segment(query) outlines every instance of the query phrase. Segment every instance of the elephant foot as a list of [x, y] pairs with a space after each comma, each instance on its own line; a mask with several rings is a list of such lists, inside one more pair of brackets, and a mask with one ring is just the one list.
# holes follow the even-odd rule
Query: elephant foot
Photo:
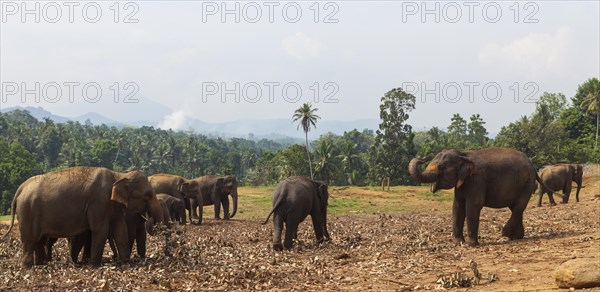
[[469, 245], [467, 246], [474, 247], [479, 245], [478, 239], [476, 239], [468, 238], [466, 243]]
[[551, 206], [555, 206], [558, 205], [554, 202], [551, 202], [550, 205]]
[[214, 220], [221, 220], [221, 218], [219, 217], [214, 217]]
[[543, 204], [539, 203], [538, 202], [537, 207], [541, 207], [542, 205]]
[[276, 251], [282, 251], [283, 249], [283, 245], [280, 243], [275, 243], [277, 244], [273, 244], [273, 249]]
[[461, 244], [465, 242], [465, 240], [463, 236], [453, 236], [453, 238], [454, 242], [460, 245]]

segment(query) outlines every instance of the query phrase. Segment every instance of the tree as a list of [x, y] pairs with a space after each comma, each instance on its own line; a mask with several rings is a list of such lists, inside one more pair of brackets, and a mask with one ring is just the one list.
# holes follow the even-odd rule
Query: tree
[[299, 121], [298, 130], [301, 126], [305, 134], [306, 152], [308, 159], [310, 173], [311, 179], [313, 179], [312, 162], [311, 162], [309, 146], [308, 141], [308, 133], [310, 130], [311, 126], [316, 128], [316, 121], [321, 118], [314, 113], [319, 110], [316, 108], [312, 108], [312, 105], [309, 103], [304, 103], [301, 107], [294, 112], [293, 119], [294, 122]]
[[318, 158], [315, 165], [315, 172], [328, 184], [334, 173], [337, 169], [337, 164], [335, 160], [334, 147], [333, 142], [329, 139], [324, 139], [317, 145], [316, 154]]
[[466, 149], [467, 131], [467, 124], [466, 120], [461, 117], [459, 113], [455, 113], [451, 119], [451, 123], [448, 127], [448, 135], [449, 147], [457, 149]]
[[596, 114], [596, 131], [595, 136], [594, 149], [598, 149], [597, 148], [599, 129], [600, 102], [600, 82], [597, 78], [593, 78], [588, 81], [589, 87], [587, 94], [583, 99], [580, 105], [580, 108], [584, 109], [587, 114]]
[[406, 93], [400, 88], [395, 88], [386, 93], [381, 99], [380, 112], [381, 123], [379, 124], [379, 128], [376, 132], [375, 140], [369, 152], [369, 177], [372, 183], [379, 183], [381, 179], [389, 176], [394, 184], [404, 183], [403, 184], [412, 182], [408, 173], [407, 165], [416, 152], [413, 141], [414, 135], [412, 132], [412, 127], [406, 123], [409, 117], [408, 113], [415, 108], [415, 97], [411, 94]]
[[474, 149], [481, 148], [486, 146], [489, 139], [487, 138], [488, 133], [485, 127], [485, 123], [479, 114], [473, 114], [470, 118], [470, 120], [467, 126], [467, 139], [470, 145], [467, 147], [470, 149]]

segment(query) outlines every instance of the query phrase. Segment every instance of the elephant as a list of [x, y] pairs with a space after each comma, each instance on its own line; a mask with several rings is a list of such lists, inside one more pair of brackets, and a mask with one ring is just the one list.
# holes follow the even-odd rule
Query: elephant
[[[159, 193], [158, 195], [157, 193], [157, 199], [158, 199], [160, 203], [164, 205], [165, 219], [168, 214], [169, 218], [169, 219], [176, 220], [178, 219], [180, 213], [179, 213], [181, 209], [184, 205], [184, 202], [178, 198], [163, 193]], [[164, 221], [167, 222], [167, 220]]]
[[[151, 176], [148, 178], [153, 188], [156, 193], [164, 193], [175, 197], [181, 200], [185, 203], [187, 198], [192, 197], [197, 199], [199, 192], [199, 187], [197, 181], [186, 179], [180, 176], [169, 174], [157, 174]], [[185, 205], [180, 208], [177, 217], [172, 219], [176, 219], [183, 224], [187, 224], [186, 217], [186, 210]], [[198, 224], [202, 223], [200, 219]], [[190, 222], [191, 220], [191, 213], [190, 215]]]
[[[137, 253], [140, 258], [144, 259], [146, 250], [146, 233], [154, 234], [153, 230], [154, 218], [150, 217], [147, 221], [142, 214], [126, 211], [125, 218], [127, 226], [129, 250], [132, 251], [133, 243], [136, 242]], [[78, 263], [79, 254], [83, 248], [83, 257], [80, 263], [85, 263], [89, 262], [91, 253], [91, 233], [89, 230], [67, 240], [69, 241], [70, 255], [73, 263]], [[119, 259], [119, 254], [116, 245], [112, 228], [110, 228], [108, 239], [109, 245], [113, 254], [113, 259]], [[163, 212], [163, 221], [168, 229], [171, 229], [169, 212], [166, 205], [159, 198], [159, 203]], [[47, 244], [46, 251], [49, 262], [52, 256], [52, 247], [58, 238], [49, 238]]]
[[[214, 219], [221, 219], [220, 214], [220, 209], [222, 204], [224, 216], [224, 221], [234, 217], [237, 211], [238, 205], [238, 186], [237, 179], [233, 176], [225, 176], [221, 177], [217, 176], [203, 176], [193, 179], [199, 184], [201, 200], [197, 198], [191, 198], [191, 208], [190, 213], [195, 216], [196, 210], [199, 206], [200, 212], [198, 213], [202, 214], [202, 206], [214, 205]], [[232, 213], [229, 213], [229, 195], [231, 195], [233, 203], [233, 209]], [[199, 216], [199, 221], [201, 221], [201, 215]]]
[[[318, 244], [330, 238], [327, 226], [327, 210], [329, 194], [326, 183], [319, 181], [315, 181], [305, 177], [299, 176], [292, 176], [279, 183], [274, 190], [272, 196], [272, 201], [273, 207], [266, 220], [262, 223], [263, 225], [267, 223], [271, 215], [273, 215], [274, 230], [273, 237], [273, 249], [278, 251], [291, 248], [294, 239], [297, 239], [297, 232], [298, 226], [310, 213], [312, 220], [313, 226]], [[286, 228], [284, 244], [281, 244], [281, 235], [284, 223]]]
[[131, 252], [128, 248], [128, 240], [125, 211], [137, 213], [149, 210], [156, 223], [164, 222], [163, 213], [160, 205], [146, 175], [138, 171], [123, 173], [115, 172], [102, 167], [73, 167], [30, 178], [19, 187], [12, 202], [12, 216], [10, 228], [1, 240], [4, 240], [13, 227], [15, 215], [17, 215], [23, 249], [22, 266], [26, 268], [36, 265], [44, 264], [48, 257], [45, 246], [50, 238], [72, 238], [89, 230], [91, 234], [90, 261], [93, 266], [100, 266], [104, 247], [110, 232], [115, 241], [120, 260], [128, 260]]
[[571, 181], [577, 183], [576, 197], [576, 201], [579, 202], [579, 194], [582, 187], [583, 171], [583, 165], [579, 164], [556, 164], [544, 168], [540, 175], [541, 180], [550, 188], [546, 189], [542, 187], [538, 188], [538, 192], [539, 198], [537, 206], [540, 207], [542, 204], [542, 200], [544, 193], [547, 193], [552, 206], [556, 205], [552, 194], [556, 191], [562, 190], [563, 194], [563, 203], [568, 203], [572, 187]]
[[453, 238], [459, 242], [464, 242], [463, 229], [466, 216], [468, 231], [467, 244], [471, 246], [479, 245], [478, 236], [480, 211], [483, 207], [500, 208], [508, 207], [512, 213], [510, 218], [502, 230], [502, 235], [512, 240], [524, 238], [523, 214], [531, 195], [536, 189], [535, 181], [541, 182], [532, 163], [525, 154], [514, 149], [497, 147], [493, 147], [470, 151], [461, 151], [454, 149], [445, 149], [437, 154], [422, 173], [418, 169], [418, 165], [426, 162], [426, 158], [413, 158], [409, 164], [409, 173], [417, 182], [432, 183], [432, 193], [442, 189], [449, 189], [454, 188], [454, 197], [452, 213], [453, 219]]

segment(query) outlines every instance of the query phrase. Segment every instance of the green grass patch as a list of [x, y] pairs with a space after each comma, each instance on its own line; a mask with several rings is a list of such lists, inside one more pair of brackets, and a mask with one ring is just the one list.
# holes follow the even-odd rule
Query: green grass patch
[[0, 216], [0, 221], [10, 221], [11, 219], [11, 215], [7, 215], [3, 216]]
[[425, 199], [433, 201], [453, 201], [454, 198], [452, 194], [448, 194], [444, 192], [439, 192], [433, 193], [430, 191], [419, 191], [421, 192], [417, 192], [417, 197], [418, 196]]

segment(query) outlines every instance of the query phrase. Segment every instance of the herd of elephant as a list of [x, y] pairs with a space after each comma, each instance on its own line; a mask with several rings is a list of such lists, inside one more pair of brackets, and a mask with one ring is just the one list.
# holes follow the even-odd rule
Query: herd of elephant
[[[155, 234], [155, 224], [164, 223], [169, 228], [172, 220], [186, 225], [186, 212], [190, 221], [197, 217], [197, 225], [202, 223], [202, 206], [214, 205], [214, 218], [220, 219], [220, 207], [226, 220], [235, 216], [238, 200], [236, 177], [205, 176], [190, 180], [172, 174], [159, 174], [148, 177], [140, 171], [121, 173], [104, 168], [88, 167], [74, 167], [30, 178], [19, 187], [13, 199], [11, 226], [1, 240], [5, 239], [14, 226], [15, 213], [17, 215], [23, 249], [22, 266], [27, 267], [48, 262], [52, 255], [52, 246], [58, 238], [68, 238], [72, 261], [78, 262], [80, 251], [84, 250], [82, 261], [100, 266], [104, 247], [108, 240], [116, 260], [128, 260], [135, 241], [138, 255], [145, 258], [146, 233]], [[582, 186], [583, 169], [581, 165], [559, 164], [547, 167], [539, 175], [526, 155], [514, 149], [494, 147], [471, 151], [443, 150], [435, 156], [424, 170], [420, 171], [418, 166], [426, 162], [426, 158], [413, 158], [408, 165], [409, 174], [418, 182], [432, 184], [432, 191], [455, 188], [452, 213], [453, 238], [459, 242], [466, 242], [463, 233], [465, 219], [467, 223], [467, 245], [474, 246], [478, 244], [479, 215], [482, 207], [501, 208], [508, 207], [512, 213], [501, 233], [510, 239], [524, 238], [523, 214], [532, 193], [539, 189], [538, 207], [545, 192], [549, 195], [551, 205], [556, 205], [552, 195], [562, 190], [563, 203], [568, 203], [572, 181], [577, 183], [576, 198], [579, 202], [579, 193]], [[297, 235], [298, 225], [310, 214], [317, 242], [330, 240], [327, 224], [328, 188], [326, 183], [295, 175], [284, 180], [275, 187], [272, 197], [273, 207], [263, 225], [273, 216], [273, 246], [275, 250], [289, 249]], [[229, 195], [233, 198], [233, 212], [229, 213]], [[285, 240], [280, 243], [285, 224]]]

